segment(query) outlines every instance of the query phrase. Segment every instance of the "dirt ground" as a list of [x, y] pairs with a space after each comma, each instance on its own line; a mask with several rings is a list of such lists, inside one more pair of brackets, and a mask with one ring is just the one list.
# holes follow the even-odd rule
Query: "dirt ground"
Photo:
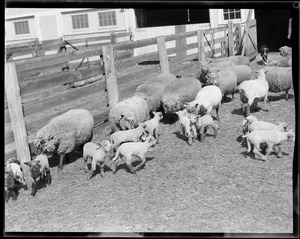
[[[283, 142], [282, 146], [283, 158], [278, 158], [272, 153], [267, 161], [255, 160], [252, 154], [247, 152], [247, 147], [240, 144], [242, 130], [241, 126], [244, 118], [241, 113], [239, 96], [235, 93], [235, 98], [224, 103], [219, 110], [220, 119], [217, 139], [212, 136], [213, 131], [209, 130], [205, 142], [196, 141], [192, 146], [187, 144], [187, 139], [182, 136], [178, 121], [173, 123], [162, 122], [160, 128], [160, 142], [146, 155], [147, 159], [146, 167], [136, 174], [130, 174], [124, 165], [119, 166], [117, 172], [114, 176], [108, 166], [103, 177], [98, 174], [90, 180], [83, 169], [83, 158], [78, 158], [64, 167], [62, 171], [57, 172], [57, 163], [51, 161], [52, 184], [39, 190], [34, 198], [30, 194], [30, 186], [28, 191], [21, 189], [17, 201], [10, 200], [5, 205], [5, 232], [206, 232], [249, 233], [293, 233], [293, 225], [292, 164], [295, 144], [291, 141]], [[273, 123], [285, 121], [295, 131], [295, 112], [294, 91], [290, 90], [288, 102], [284, 98], [284, 93], [270, 93], [267, 112], [260, 110], [251, 113], [259, 119]], [[102, 132], [96, 135], [92, 141], [99, 142], [108, 138], [108, 130], [104, 128]], [[250, 64], [254, 70], [262, 67], [255, 60]], [[26, 177], [27, 182], [31, 186], [31, 177]]]

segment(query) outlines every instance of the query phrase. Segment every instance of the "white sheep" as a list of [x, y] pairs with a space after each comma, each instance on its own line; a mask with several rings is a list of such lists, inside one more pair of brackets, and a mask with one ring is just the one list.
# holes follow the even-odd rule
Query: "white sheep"
[[161, 120], [163, 119], [163, 115], [162, 112], [153, 112], [154, 116], [153, 118], [149, 120], [144, 122], [143, 124], [145, 124], [145, 131], [149, 133], [149, 135], [153, 135], [156, 140], [157, 144], [159, 144], [159, 136], [158, 132], [160, 119]]
[[36, 139], [34, 140], [34, 144], [37, 149], [37, 154], [45, 153], [49, 158], [55, 153], [59, 155], [60, 159], [58, 169], [60, 171], [63, 167], [64, 156], [68, 157], [71, 152], [78, 147], [82, 147], [87, 142], [91, 141], [93, 137], [93, 128], [94, 122], [92, 114], [88, 110], [82, 109], [72, 109], [63, 114], [52, 119], [50, 122], [37, 132]]
[[205, 138], [207, 133], [207, 128], [210, 127], [214, 129], [214, 136], [216, 139], [217, 135], [217, 130], [219, 129], [218, 125], [214, 122], [212, 117], [209, 115], [199, 116], [201, 115], [196, 115], [191, 117], [192, 122], [195, 122], [198, 136], [200, 141], [204, 141]]
[[267, 70], [266, 77], [267, 82], [268, 80], [269, 86], [269, 91], [270, 91], [275, 93], [284, 91], [286, 94], [286, 100], [288, 100], [288, 94], [289, 90], [293, 87], [293, 82], [292, 67], [288, 67], [284, 68], [280, 67], [265, 67], [266, 72]]
[[106, 164], [106, 159], [110, 159], [110, 155], [112, 150], [112, 145], [110, 141], [108, 140], [103, 140], [100, 145], [92, 142], [88, 142], [84, 145], [83, 150], [84, 170], [86, 174], [88, 171], [87, 162], [90, 158], [91, 162], [91, 168], [92, 170], [90, 175], [89, 178], [92, 178], [96, 171], [96, 166], [98, 162], [100, 165], [100, 174], [102, 178], [103, 176], [104, 171], [104, 167]]
[[[291, 129], [287, 132], [282, 132], [274, 130], [267, 130], [263, 131], [257, 130], [256, 131], [252, 131], [252, 132], [243, 136], [247, 140], [248, 152], [252, 151], [251, 150], [251, 144], [254, 146], [253, 149], [254, 154], [258, 156], [263, 160], [266, 160], [273, 149], [277, 153], [277, 157], [281, 157], [282, 155], [280, 145], [283, 141], [291, 140], [294, 142], [295, 138], [295, 134]], [[261, 151], [260, 146], [259, 145], [263, 143], [267, 144], [267, 149], [266, 156], [259, 152]]]
[[193, 101], [186, 104], [185, 106], [187, 110], [191, 113], [203, 115], [206, 114], [211, 114], [211, 112], [214, 108], [216, 111], [216, 116], [218, 121], [219, 121], [219, 117], [218, 113], [222, 98], [222, 93], [219, 87], [218, 87], [214, 85], [210, 85], [202, 88], [198, 93], [196, 97]]
[[243, 133], [244, 135], [247, 131], [248, 133], [248, 128], [250, 124], [258, 120], [257, 119], [255, 116], [251, 115], [249, 116], [248, 116], [243, 120], [242, 125], [243, 129]]
[[225, 70], [217, 70], [207, 75], [206, 74], [207, 81], [207, 85], [215, 85], [219, 87], [222, 93], [223, 97], [223, 101], [227, 100], [226, 99], [227, 94], [231, 94], [233, 100], [234, 98], [234, 96], [235, 90], [237, 86], [237, 77], [235, 72], [231, 70], [223, 69]]
[[8, 168], [6, 165], [5, 170], [5, 202], [8, 202], [10, 197], [15, 201], [17, 199], [18, 191], [17, 185], [16, 185], [14, 176], [12, 170], [10, 166]]
[[112, 143], [112, 147], [114, 151], [120, 144], [121, 144], [125, 142], [136, 142], [140, 141], [141, 137], [145, 137], [146, 132], [145, 131], [146, 125], [143, 123], [139, 123], [139, 125], [137, 128], [121, 131], [117, 131], [110, 135], [110, 142]]
[[279, 48], [280, 54], [280, 55], [284, 57], [288, 57], [292, 55], [292, 47], [284, 46]]
[[162, 106], [164, 110], [165, 113], [171, 113], [171, 114], [175, 112], [183, 109], [185, 103], [189, 102], [195, 99], [196, 96], [200, 89], [202, 88], [201, 83], [197, 78], [193, 77], [182, 77], [173, 81], [167, 85], [164, 89], [162, 97]]
[[175, 112], [178, 116], [179, 120], [182, 130], [182, 134], [187, 137], [188, 137], [188, 141], [189, 145], [193, 145], [192, 144], [197, 137], [197, 131], [195, 123], [196, 122], [191, 119], [192, 118], [190, 114], [188, 113], [186, 109], [182, 110], [177, 112]]
[[262, 121], [256, 121], [251, 123], [250, 123], [248, 127], [248, 131], [249, 133], [256, 130], [274, 130], [282, 132], [284, 132], [286, 131], [288, 126], [286, 122], [282, 122], [275, 124], [277, 125], [268, 122]]
[[[115, 174], [117, 170], [118, 162], [116, 162], [118, 159], [124, 157], [126, 165], [130, 171], [130, 172], [134, 174], [144, 166], [146, 162], [145, 154], [146, 154], [150, 147], [154, 147], [156, 143], [156, 141], [154, 137], [150, 135], [149, 135], [144, 142], [133, 142], [123, 143], [118, 149], [115, 156], [112, 160], [114, 162], [114, 166], [113, 173]], [[133, 155], [138, 156], [141, 161], [142, 162], [135, 167], [132, 166], [132, 163]]]
[[5, 167], [5, 171], [11, 171], [14, 179], [15, 180], [15, 184], [20, 184], [21, 186], [24, 190], [28, 190], [28, 188], [23, 171], [19, 164], [17, 163], [10, 163]]
[[50, 170], [48, 158], [46, 155], [42, 154], [39, 154], [35, 159], [30, 162], [25, 162], [24, 164], [28, 165], [30, 168], [31, 175], [34, 181], [32, 183], [32, 188], [31, 195], [34, 197], [37, 191], [37, 181], [39, 180], [44, 181], [47, 185], [51, 184], [52, 178], [51, 173], [50, 175]]
[[257, 79], [253, 80], [244, 81], [238, 86], [240, 97], [242, 109], [242, 112], [247, 116], [248, 116], [250, 112], [250, 108], [253, 103], [256, 105], [258, 100], [264, 99], [264, 106], [265, 106], [264, 110], [267, 111], [267, 101], [269, 86], [268, 82], [266, 79], [265, 73], [268, 71], [262, 69], [258, 71], [259, 75]]

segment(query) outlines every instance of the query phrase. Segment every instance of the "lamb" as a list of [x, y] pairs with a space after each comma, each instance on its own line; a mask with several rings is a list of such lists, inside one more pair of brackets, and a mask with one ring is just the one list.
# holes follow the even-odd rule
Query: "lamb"
[[214, 64], [216, 62], [221, 62], [228, 61], [232, 62], [236, 65], [245, 65], [249, 66], [250, 65], [250, 61], [249, 61], [248, 57], [239, 55], [235, 56], [231, 56], [222, 58], [217, 58], [213, 59]]
[[177, 112], [175, 112], [178, 116], [182, 130], [182, 134], [187, 137], [188, 137], [188, 141], [189, 145], [193, 145], [192, 144], [197, 137], [197, 131], [195, 121], [192, 120], [191, 117], [186, 109], [182, 110]]
[[275, 130], [280, 132], [284, 132], [286, 131], [288, 126], [286, 122], [282, 122], [275, 124], [277, 125], [268, 122], [262, 121], [257, 121], [250, 123], [248, 127], [248, 131], [249, 133], [256, 130]]
[[112, 147], [114, 150], [121, 144], [125, 142], [138, 142], [141, 138], [145, 137], [146, 132], [145, 131], [146, 126], [145, 123], [139, 123], [139, 126], [136, 128], [123, 131], [117, 131], [110, 135], [110, 142], [112, 143]]
[[93, 177], [96, 171], [96, 164], [99, 163], [100, 165], [100, 174], [102, 178], [103, 176], [105, 163], [107, 158], [110, 158], [110, 156], [112, 149], [112, 145], [110, 141], [108, 140], [103, 140], [101, 144], [96, 144], [92, 142], [88, 142], [84, 145], [83, 149], [84, 169], [85, 173], [89, 172], [88, 171], [87, 163], [88, 159], [91, 159], [91, 165], [92, 171], [89, 178]]
[[34, 144], [37, 149], [37, 154], [45, 153], [49, 158], [55, 153], [60, 156], [60, 160], [58, 168], [58, 171], [62, 170], [63, 166], [64, 156], [69, 157], [69, 154], [76, 148], [82, 146], [87, 142], [91, 141], [93, 137], [93, 126], [94, 122], [92, 114], [88, 110], [82, 109], [71, 109], [65, 113], [50, 120], [50, 122], [37, 132], [36, 138]]
[[202, 87], [200, 81], [194, 77], [181, 77], [174, 81], [173, 81], [167, 85], [164, 89], [162, 97], [162, 106], [164, 110], [165, 113], [173, 113], [175, 112], [183, 109], [185, 103], [189, 102], [195, 99], [196, 96], [199, 91]]
[[245, 135], [248, 130], [249, 125], [252, 124], [252, 123], [257, 121], [257, 118], [255, 116], [249, 115], [251, 116], [248, 116], [244, 119], [242, 124], [243, 130], [243, 135]]
[[227, 70], [217, 70], [219, 71], [212, 72], [206, 76], [207, 80], [207, 85], [214, 85], [218, 86], [221, 90], [223, 97], [224, 102], [228, 93], [232, 95], [232, 99], [234, 99], [234, 96], [235, 90], [237, 86], [237, 77], [234, 71], [225, 69]]
[[242, 111], [246, 116], [247, 117], [248, 116], [250, 112], [250, 108], [253, 103], [256, 105], [258, 100], [262, 98], [264, 99], [264, 106], [265, 106], [264, 110], [267, 111], [267, 101], [269, 86], [267, 79], [266, 81], [266, 77], [265, 73], [268, 71], [262, 69], [258, 71], [259, 75], [257, 79], [253, 80], [250, 80], [242, 82], [238, 87], [239, 91], [242, 109]]
[[149, 135], [153, 135], [156, 140], [157, 144], [159, 144], [159, 139], [158, 135], [159, 123], [163, 118], [163, 116], [162, 112], [153, 112], [154, 116], [153, 118], [145, 122], [144, 121], [145, 127], [145, 131], [149, 133]]
[[48, 158], [46, 155], [42, 154], [39, 154], [35, 159], [30, 162], [25, 162], [24, 164], [28, 165], [30, 168], [31, 175], [34, 181], [33, 183], [32, 181], [32, 188], [31, 195], [34, 196], [36, 195], [37, 189], [37, 180], [43, 181], [47, 184], [50, 185], [52, 180], [52, 177], [50, 173], [50, 169], [49, 165]]
[[198, 115], [194, 116], [194, 114], [191, 119], [191, 121], [196, 123], [197, 135], [198, 133], [199, 139], [200, 141], [204, 141], [205, 138], [207, 133], [207, 128], [210, 127], [214, 129], [214, 136], [216, 139], [217, 135], [217, 131], [219, 128], [217, 124], [215, 123], [214, 123], [213, 119], [210, 115], [206, 115], [202, 116]]
[[[119, 158], [124, 157], [126, 165], [132, 174], [134, 174], [144, 166], [146, 162], [145, 153], [150, 150], [149, 149], [150, 147], [154, 147], [156, 143], [156, 141], [154, 137], [150, 135], [146, 138], [145, 142], [130, 142], [122, 144], [118, 149], [115, 156], [112, 160], [114, 162], [118, 160]], [[135, 167], [132, 166], [132, 161], [133, 155], [135, 155], [139, 157], [141, 161], [142, 162]], [[113, 172], [115, 174], [117, 170], [117, 166], [118, 162], [114, 163], [114, 167]]]
[[266, 77], [267, 82], [268, 80], [269, 86], [269, 91], [276, 93], [278, 92], [285, 91], [286, 95], [286, 100], [288, 100], [288, 94], [289, 90], [293, 87], [292, 67], [281, 68], [279, 67], [265, 67], [265, 70], [267, 70]]
[[214, 85], [210, 85], [202, 88], [198, 93], [194, 101], [187, 103], [185, 106], [189, 113], [200, 114], [201, 116], [205, 114], [210, 114], [213, 109], [217, 110], [216, 111], [217, 120], [219, 121], [219, 117], [218, 113], [222, 98], [222, 93], [219, 87], [218, 87]]
[[[247, 140], [248, 150], [249, 153], [251, 150], [251, 145], [249, 144], [253, 144], [254, 148], [253, 149], [254, 154], [258, 156], [263, 160], [265, 161], [274, 148], [275, 152], [277, 153], [277, 157], [281, 157], [282, 155], [280, 145], [283, 141], [292, 140], [294, 143], [295, 139], [295, 134], [291, 129], [287, 132], [281, 132], [274, 130], [266, 130], [264, 131], [256, 130], [244, 136]], [[267, 145], [267, 151], [265, 155], [263, 155], [260, 151], [260, 144], [262, 143], [266, 143]]]
[[161, 106], [162, 94], [165, 86], [172, 81], [176, 79], [176, 76], [170, 73], [161, 73], [156, 76], [151, 78], [143, 84], [137, 88], [133, 96], [124, 100], [120, 102], [111, 109], [109, 113], [109, 119], [110, 125], [112, 132], [123, 130], [136, 128], [138, 125], [138, 123], [142, 123], [150, 118], [150, 113], [157, 110]]

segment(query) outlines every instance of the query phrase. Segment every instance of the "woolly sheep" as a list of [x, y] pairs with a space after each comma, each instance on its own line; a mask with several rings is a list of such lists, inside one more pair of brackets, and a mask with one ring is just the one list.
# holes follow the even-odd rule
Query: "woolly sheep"
[[151, 135], [156, 139], [157, 145], [159, 142], [158, 132], [159, 126], [159, 121], [163, 119], [163, 115], [162, 112], [153, 112], [154, 116], [153, 118], [149, 120], [144, 122], [145, 127], [145, 131], [149, 133], [149, 135]]
[[250, 64], [250, 63], [249, 59], [245, 56], [237, 55], [239, 56], [232, 56], [221, 58], [217, 58], [213, 59], [214, 64], [216, 62], [221, 62], [228, 61], [232, 62], [236, 65], [245, 65], [249, 66]]
[[274, 130], [282, 132], [285, 132], [287, 129], [288, 125], [284, 122], [277, 123], [276, 125], [268, 122], [262, 121], [256, 121], [249, 124], [248, 129], [248, 131], [249, 133], [256, 130]]
[[175, 112], [178, 116], [179, 120], [182, 130], [182, 134], [187, 137], [188, 137], [188, 141], [189, 145], [192, 145], [197, 136], [197, 131], [195, 122], [192, 121], [190, 116], [186, 109], [182, 110], [177, 112]]
[[51, 184], [52, 177], [51, 177], [49, 164], [47, 155], [42, 154], [40, 155], [38, 155], [35, 159], [30, 162], [25, 162], [24, 164], [28, 165], [30, 168], [31, 175], [34, 181], [33, 183], [32, 181], [32, 188], [31, 195], [34, 197], [37, 191], [37, 180], [45, 181], [47, 185]]
[[[252, 151], [251, 150], [251, 145], [249, 144], [253, 144], [253, 151], [255, 155], [259, 156], [262, 160], [266, 160], [271, 152], [272, 152], [273, 147], [276, 153], [277, 150], [277, 156], [280, 157], [282, 156], [280, 145], [283, 141], [291, 140], [294, 142], [295, 138], [295, 134], [291, 129], [287, 132], [281, 132], [274, 130], [266, 130], [264, 131], [256, 130], [242, 137], [246, 138], [248, 147], [248, 152]], [[260, 151], [260, 144], [261, 144], [266, 142], [267, 146], [267, 151], [266, 155], [261, 154]]]
[[292, 65], [292, 58], [291, 56], [289, 57], [282, 57], [275, 59], [268, 63], [268, 66], [285, 67], [291, 67]]
[[[154, 147], [156, 143], [156, 141], [154, 137], [150, 135], [149, 135], [144, 142], [130, 142], [122, 144], [118, 149], [115, 156], [112, 160], [114, 163], [115, 161], [114, 166], [113, 173], [115, 174], [117, 170], [118, 162], [116, 162], [119, 158], [124, 157], [126, 165], [130, 171], [130, 172], [134, 174], [144, 166], [146, 162], [145, 153], [150, 150], [149, 149], [150, 147]], [[141, 161], [142, 162], [135, 167], [132, 166], [132, 161], [133, 155], [138, 156]]]
[[202, 61], [201, 63], [200, 61], [200, 66], [201, 70], [196, 73], [195, 77], [200, 80], [201, 83], [205, 85], [206, 83], [206, 75], [210, 73], [211, 69], [216, 68], [221, 69], [225, 69], [232, 66], [236, 66], [234, 65], [236, 64], [230, 61], [219, 62], [215, 62], [209, 61], [208, 63], [204, 61]]
[[211, 114], [211, 112], [214, 108], [216, 111], [216, 116], [218, 121], [219, 121], [219, 117], [218, 113], [222, 98], [222, 93], [219, 87], [218, 87], [214, 85], [210, 85], [202, 88], [198, 93], [196, 97], [193, 101], [186, 104], [185, 106], [189, 113], [200, 114], [201, 116], [205, 114]]
[[235, 90], [237, 86], [237, 77], [234, 71], [230, 70], [221, 70], [213, 72], [212, 72], [206, 76], [207, 80], [207, 85], [214, 85], [218, 86], [221, 90], [223, 97], [224, 95], [224, 100], [226, 99], [226, 95], [229, 94], [233, 95], [232, 96], [232, 99], [234, 99], [234, 96]]
[[170, 83], [165, 87], [163, 92], [162, 99], [162, 105], [165, 113], [173, 113], [175, 112], [183, 109], [185, 103], [189, 102], [195, 99], [196, 96], [199, 91], [202, 87], [200, 81], [197, 79], [193, 77], [181, 77]]
[[278, 92], [285, 91], [286, 93], [286, 100], [288, 100], [288, 93], [289, 91], [293, 86], [292, 67], [283, 68], [273, 67], [265, 67], [265, 70], [267, 70], [266, 77], [267, 82], [268, 80], [269, 86], [269, 91], [276, 93]]
[[111, 127], [112, 132], [116, 131], [121, 130], [131, 129], [137, 127], [138, 123], [142, 123], [150, 118], [150, 112], [155, 111], [161, 106], [161, 99], [164, 87], [172, 81], [176, 79], [176, 76], [170, 73], [161, 73], [151, 78], [143, 84], [136, 89], [134, 96], [124, 100], [120, 102], [110, 110], [109, 115], [109, 120]]
[[83, 146], [87, 142], [91, 141], [93, 136], [93, 126], [94, 122], [92, 114], [88, 110], [82, 109], [72, 109], [61, 115], [54, 118], [46, 125], [38, 131], [34, 144], [37, 149], [37, 154], [40, 154], [41, 152], [46, 153], [49, 158], [55, 153], [60, 156], [60, 160], [58, 170], [62, 170], [63, 166], [64, 157], [69, 155], [76, 147]]
[[112, 145], [110, 141], [108, 140], [103, 140], [100, 145], [92, 142], [88, 142], [84, 145], [83, 150], [84, 170], [86, 174], [88, 171], [87, 163], [88, 159], [91, 159], [91, 168], [92, 170], [90, 175], [89, 178], [92, 178], [96, 171], [96, 164], [99, 163], [100, 165], [100, 173], [101, 177], [103, 177], [104, 169], [105, 164], [106, 166], [105, 160], [110, 157], [110, 156], [112, 149]]
[[281, 56], [286, 57], [291, 56], [292, 54], [292, 47], [284, 46], [279, 48], [280, 54]]
[[125, 142], [137, 142], [142, 138], [140, 137], [144, 137], [145, 133], [145, 129], [146, 127], [145, 123], [139, 123], [139, 125], [137, 128], [121, 131], [117, 131], [110, 135], [110, 142], [112, 143], [112, 147], [114, 150], [121, 144]]
[[247, 116], [248, 116], [250, 112], [250, 108], [253, 103], [257, 104], [257, 101], [263, 98], [264, 100], [265, 109], [263, 110], [267, 111], [267, 101], [269, 86], [265, 76], [266, 70], [262, 69], [258, 71], [259, 75], [257, 79], [253, 80], [244, 81], [238, 86], [240, 97], [242, 109], [242, 112]]
[[146, 96], [143, 98], [139, 96], [133, 96], [131, 97], [126, 99], [120, 102], [111, 109], [109, 113], [109, 120], [112, 132], [115, 132], [121, 130], [126, 130], [136, 128], [138, 125], [138, 123], [141, 123], [149, 119], [150, 117]]
[[210, 127], [214, 129], [214, 136], [216, 139], [217, 135], [217, 131], [219, 128], [217, 124], [215, 122], [214, 124], [213, 118], [209, 115], [199, 116], [201, 115], [194, 115], [195, 116], [192, 116], [191, 120], [196, 123], [197, 135], [198, 133], [199, 139], [200, 141], [204, 141], [207, 132], [207, 128]]
[[10, 166], [8, 168], [6, 165], [5, 170], [5, 202], [8, 202], [10, 197], [15, 201], [17, 199], [18, 191], [17, 185], [16, 185], [14, 176], [12, 170]]
[[28, 187], [25, 179], [24, 174], [22, 169], [18, 163], [10, 163], [5, 167], [5, 171], [9, 172], [10, 171], [11, 171], [16, 185], [16, 183], [21, 185], [21, 186], [24, 190], [28, 190]]

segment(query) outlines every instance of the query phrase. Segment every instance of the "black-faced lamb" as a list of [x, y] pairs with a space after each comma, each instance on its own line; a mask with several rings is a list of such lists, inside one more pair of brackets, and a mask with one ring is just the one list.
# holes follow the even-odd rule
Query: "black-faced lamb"
[[153, 136], [156, 140], [157, 144], [159, 144], [159, 134], [158, 134], [160, 122], [163, 118], [163, 116], [162, 112], [153, 112], [154, 116], [153, 118], [149, 120], [144, 122], [143, 124], [145, 125], [145, 130], [148, 134]]
[[188, 138], [188, 141], [189, 145], [193, 145], [192, 144], [195, 140], [197, 137], [197, 135], [196, 122], [192, 120], [190, 115], [186, 109], [180, 111], [176, 112], [175, 112], [178, 116], [179, 121], [181, 126], [182, 132], [182, 134]]
[[52, 180], [52, 177], [50, 173], [50, 170], [48, 158], [46, 155], [42, 154], [39, 154], [35, 159], [30, 162], [25, 162], [24, 164], [28, 165], [30, 168], [31, 175], [33, 179], [32, 186], [31, 196], [35, 196], [37, 191], [37, 183], [38, 181], [45, 182], [45, 186], [46, 184], [50, 185]]
[[286, 100], [288, 100], [288, 94], [289, 90], [293, 87], [292, 67], [288, 67], [284, 68], [280, 67], [267, 67], [263, 68], [267, 71], [266, 75], [266, 79], [269, 84], [269, 91], [276, 93], [284, 91], [286, 94]]
[[186, 104], [185, 106], [188, 111], [188, 112], [201, 115], [202, 116], [206, 114], [211, 114], [211, 112], [214, 108], [216, 111], [216, 115], [218, 122], [219, 120], [219, 115], [218, 113], [222, 98], [222, 93], [219, 87], [214, 85], [210, 85], [202, 88], [198, 93], [196, 97], [193, 101]]
[[246, 117], [250, 114], [250, 108], [253, 103], [256, 105], [258, 100], [264, 99], [264, 110], [267, 111], [267, 101], [269, 86], [267, 79], [266, 81], [266, 77], [265, 73], [268, 71], [262, 69], [257, 72], [259, 73], [258, 78], [254, 80], [250, 80], [242, 82], [238, 87], [241, 102], [242, 110]]
[[150, 118], [150, 113], [157, 110], [161, 106], [162, 94], [165, 86], [172, 81], [177, 79], [176, 76], [170, 73], [161, 73], [151, 78], [137, 88], [133, 96], [124, 100], [120, 102], [111, 109], [109, 113], [109, 120], [112, 132], [121, 130], [132, 129], [138, 126], [138, 123], [142, 123]]
[[[144, 142], [133, 142], [123, 143], [118, 149], [115, 156], [111, 161], [115, 162], [113, 172], [115, 174], [117, 171], [118, 162], [116, 162], [119, 159], [123, 157], [126, 164], [126, 165], [130, 171], [130, 172], [134, 174], [144, 166], [146, 162], [145, 154], [148, 152], [150, 147], [154, 147], [156, 143], [156, 141], [154, 137], [150, 135], [149, 135]], [[133, 155], [138, 156], [141, 161], [142, 162], [135, 167], [132, 166], [132, 163]]]
[[[246, 138], [248, 147], [248, 152], [252, 151], [251, 150], [251, 143], [254, 147], [253, 148], [253, 153], [258, 156], [263, 160], [266, 160], [273, 149], [277, 153], [277, 157], [281, 157], [282, 155], [280, 145], [283, 141], [291, 140], [294, 142], [295, 138], [295, 134], [291, 129], [287, 132], [282, 132], [274, 130], [263, 130], [265, 131], [256, 130], [242, 137]], [[265, 155], [259, 152], [261, 151], [260, 146], [263, 143], [267, 144], [267, 150]]]
[[196, 123], [196, 127], [198, 136], [200, 141], [204, 141], [204, 140], [206, 136], [208, 127], [211, 127], [214, 131], [214, 138], [218, 137], [217, 136], [217, 132], [219, 128], [217, 124], [214, 122], [213, 118], [209, 115], [199, 116], [201, 115], [193, 115], [191, 119], [192, 121]]
[[37, 149], [37, 154], [44, 153], [49, 157], [50, 157], [55, 153], [60, 156], [60, 160], [58, 170], [62, 170], [63, 166], [64, 157], [69, 155], [75, 148], [82, 147], [87, 142], [91, 141], [93, 137], [93, 126], [94, 122], [92, 114], [88, 110], [82, 109], [72, 109], [63, 114], [52, 119], [50, 122], [37, 132], [36, 138], [34, 142], [35, 146]]
[[87, 163], [90, 158], [91, 162], [91, 173], [89, 177], [89, 179], [93, 177], [96, 171], [96, 165], [100, 163], [100, 174], [102, 178], [104, 174], [104, 167], [108, 161], [106, 160], [110, 159], [110, 157], [112, 149], [112, 145], [110, 141], [108, 140], [103, 140], [100, 144], [96, 144], [92, 142], [88, 142], [84, 145], [83, 150], [84, 170], [86, 174], [88, 171]]
[[139, 123], [138, 127], [136, 128], [131, 129], [122, 131], [117, 131], [110, 135], [110, 141], [112, 144], [112, 145], [113, 150], [117, 150], [115, 149], [120, 146], [122, 143], [127, 142], [137, 142], [144, 138], [146, 134], [145, 130], [146, 128], [146, 127], [145, 123]]
[[206, 75], [207, 81], [207, 85], [215, 85], [219, 87], [222, 93], [223, 97], [223, 101], [225, 101], [227, 94], [231, 94], [233, 100], [234, 98], [234, 96], [235, 90], [237, 86], [237, 77], [235, 72], [234, 71], [225, 69], [226, 70], [219, 70], [209, 73], [211, 74]]

